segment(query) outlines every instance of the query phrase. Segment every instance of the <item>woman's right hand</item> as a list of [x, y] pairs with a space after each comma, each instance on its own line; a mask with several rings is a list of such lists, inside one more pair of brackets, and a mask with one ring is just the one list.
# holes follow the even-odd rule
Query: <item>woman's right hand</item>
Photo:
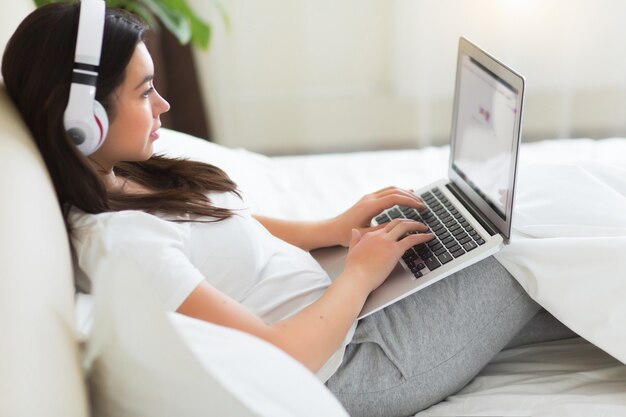
[[393, 269], [404, 252], [413, 246], [429, 241], [435, 236], [431, 233], [424, 233], [428, 228], [422, 223], [411, 220], [401, 219], [394, 219], [383, 227], [373, 231], [361, 234], [357, 229], [353, 229], [347, 257], [344, 270], [344, 274], [357, 277], [364, 286], [368, 294], [382, 284]]

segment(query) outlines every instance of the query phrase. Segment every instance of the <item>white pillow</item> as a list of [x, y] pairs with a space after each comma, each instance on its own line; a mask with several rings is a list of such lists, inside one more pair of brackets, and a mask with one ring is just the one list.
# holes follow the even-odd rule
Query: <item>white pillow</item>
[[[169, 157], [178, 157], [187, 158], [215, 165], [225, 171], [236, 183], [253, 212], [260, 213], [258, 203], [267, 204], [266, 194], [268, 190], [284, 189], [290, 185], [289, 179], [285, 178], [283, 171], [277, 170], [273, 160], [263, 155], [238, 148], [230, 148], [179, 132], [163, 128], [160, 139], [154, 143], [154, 151], [159, 154], [163, 154]], [[275, 201], [281, 207], [288, 202]], [[285, 193], [284, 199], [289, 200], [289, 194]]]
[[93, 327], [85, 349], [84, 362], [89, 380], [94, 416], [170, 417], [175, 416], [268, 416], [348, 416], [339, 402], [315, 376], [281, 350], [251, 335], [177, 314], [162, 312], [148, 285], [136, 278], [143, 275], [135, 272], [141, 266], [127, 261], [107, 264], [93, 277]]

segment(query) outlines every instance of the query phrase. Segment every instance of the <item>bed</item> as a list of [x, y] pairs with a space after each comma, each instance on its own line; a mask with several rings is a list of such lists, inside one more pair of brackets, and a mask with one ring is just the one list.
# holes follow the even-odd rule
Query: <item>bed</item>
[[[295, 219], [313, 219], [331, 216], [346, 208], [363, 194], [388, 185], [414, 188], [446, 175], [448, 147], [433, 147], [417, 150], [367, 152], [270, 158], [240, 149], [228, 149], [169, 131], [157, 144], [157, 150], [172, 156], [187, 156], [213, 163], [225, 169], [239, 185], [249, 203], [257, 213]], [[618, 360], [581, 337], [533, 345], [503, 351], [463, 390], [417, 416], [609, 416], [626, 415], [626, 367]], [[626, 170], [626, 139], [612, 138], [601, 140], [580, 139], [572, 140], [550, 140], [522, 145], [520, 160], [520, 194], [517, 201], [527, 218], [536, 210], [557, 207], [565, 198], [548, 199], [536, 208], [530, 203], [559, 186], [555, 179], [563, 173], [561, 180], [583, 189], [585, 179], [576, 177], [572, 170], [586, 168], [585, 175], [607, 167], [615, 168], [617, 177]], [[624, 313], [618, 306], [609, 315], [616, 322], [605, 331], [618, 334], [613, 341], [589, 329], [600, 326], [595, 322], [579, 325], [579, 319], [541, 291], [546, 287], [527, 277], [522, 283], [532, 296], [558, 318], [578, 332], [597, 342], [623, 361]], [[555, 236], [541, 236], [531, 240], [558, 240], [557, 247], [581, 237], [562, 227], [554, 233], [555, 221], [549, 217], [550, 226], [523, 224], [527, 219], [518, 222], [516, 230], [532, 227], [551, 231]], [[609, 225], [626, 218], [626, 212], [617, 208], [602, 216]], [[625, 233], [621, 222], [613, 227], [605, 240], [617, 237], [621, 243]], [[620, 184], [611, 184], [614, 196], [624, 204], [626, 193]], [[626, 272], [618, 261], [610, 267], [618, 270], [612, 278], [626, 277]], [[585, 222], [586, 211], [570, 210], [575, 220], [581, 218], [581, 228]], [[626, 294], [624, 284], [611, 287], [622, 299]], [[505, 264], [515, 262], [515, 252], [502, 258]], [[593, 212], [598, 207], [589, 203], [581, 203]], [[581, 193], [599, 192], [592, 182], [593, 191], [581, 189]], [[626, 246], [620, 246], [617, 251], [626, 256]], [[595, 309], [603, 309], [601, 301], [594, 304]], [[598, 238], [597, 229], [590, 229]], [[550, 245], [542, 250], [551, 251]], [[531, 238], [516, 236], [521, 240]]]
[[[90, 299], [74, 296], [72, 268], [64, 227], [45, 168], [26, 131], [0, 85], [0, 161], [4, 174], [0, 178], [3, 196], [0, 243], [0, 333], [4, 342], [0, 346], [0, 415], [15, 416], [172, 416], [218, 415], [222, 416], [345, 415], [324, 388], [283, 354], [244, 335], [174, 315], [167, 319], [148, 313], [151, 306], [132, 301], [136, 317], [123, 310], [104, 315], [121, 326], [114, 334], [90, 333]], [[618, 208], [604, 211], [584, 228], [539, 227], [532, 231], [533, 224], [517, 240], [522, 253], [533, 250], [532, 242], [551, 241], [545, 233], [567, 233], [555, 240], [572, 244], [595, 235], [594, 248], [614, 242], [613, 259], [593, 280], [605, 279], [611, 286], [596, 285], [606, 291], [585, 305], [573, 303], [574, 316], [567, 306], [571, 303], [559, 304], [542, 281], [518, 272], [527, 291], [559, 319], [585, 337], [528, 346], [502, 351], [466, 388], [417, 416], [609, 416], [626, 415], [626, 372], [624, 352], [624, 308], [619, 301], [624, 295], [625, 250], [623, 222], [625, 210], [619, 210], [626, 194], [620, 174], [626, 167], [626, 138], [599, 140], [554, 140], [522, 145], [520, 174], [533, 180], [521, 189], [519, 203], [528, 202], [533, 190], [555, 188], [544, 169], [560, 169], [567, 174], [564, 183], [579, 188], [574, 174], [592, 173], [593, 192], [607, 192]], [[166, 129], [156, 144], [157, 152], [209, 161], [225, 169], [237, 183], [256, 213], [296, 219], [312, 219], [335, 215], [364, 194], [390, 184], [415, 188], [445, 174], [448, 148], [436, 147], [414, 150], [351, 153], [272, 158], [240, 149], [231, 149]], [[109, 378], [104, 386], [92, 382], [99, 375], [90, 364], [117, 360], [115, 378]], [[522, 265], [513, 251], [501, 259], [511, 268]], [[247, 348], [245, 360], [232, 361], [231, 351]], [[566, 301], [580, 295], [576, 285], [568, 285]], [[132, 277], [132, 267], [120, 267], [120, 278]], [[210, 380], [195, 359], [203, 355]], [[194, 410], [180, 409], [181, 398], [188, 404], [194, 399]], [[98, 408], [102, 401], [114, 401], [117, 408]], [[156, 380], [152, 393], [136, 393]], [[109, 309], [125, 300], [117, 296], [113, 302], [103, 304]], [[152, 333], [158, 328], [169, 331], [165, 339]], [[556, 274], [560, 280], [574, 275], [576, 271]], [[596, 213], [598, 206], [586, 203], [582, 207]], [[569, 209], [565, 218], [586, 213]], [[120, 356], [132, 344], [134, 356]], [[532, 218], [532, 211], [522, 211], [521, 219]], [[222, 344], [221, 351], [205, 348]], [[176, 360], [175, 350], [185, 357]], [[532, 270], [532, 265], [526, 265], [522, 272]]]

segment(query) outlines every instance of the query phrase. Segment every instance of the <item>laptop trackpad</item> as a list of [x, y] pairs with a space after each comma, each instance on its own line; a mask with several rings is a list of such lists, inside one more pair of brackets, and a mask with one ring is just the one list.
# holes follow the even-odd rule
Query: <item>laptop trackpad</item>
[[319, 262], [322, 267], [328, 274], [332, 281], [343, 272], [346, 257], [349, 249], [341, 246], [316, 249], [310, 252], [313, 257]]

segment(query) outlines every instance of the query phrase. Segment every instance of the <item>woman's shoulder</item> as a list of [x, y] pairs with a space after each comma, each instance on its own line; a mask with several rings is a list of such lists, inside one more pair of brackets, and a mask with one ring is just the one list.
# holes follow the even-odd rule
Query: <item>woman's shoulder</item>
[[101, 225], [113, 225], [119, 223], [131, 223], [138, 220], [143, 221], [146, 219], [149, 221], [154, 220], [158, 220], [158, 217], [140, 210], [125, 210], [105, 212], [92, 214], [75, 207], [70, 208], [70, 209], [68, 218], [73, 228], [90, 227]]
[[126, 210], [94, 214], [86, 213], [76, 208], [71, 208], [68, 218], [73, 230], [73, 241], [78, 244], [84, 244], [95, 239], [123, 243], [164, 239], [171, 240], [183, 240], [183, 233], [186, 228], [185, 223], [176, 223], [146, 212], [138, 210]]

